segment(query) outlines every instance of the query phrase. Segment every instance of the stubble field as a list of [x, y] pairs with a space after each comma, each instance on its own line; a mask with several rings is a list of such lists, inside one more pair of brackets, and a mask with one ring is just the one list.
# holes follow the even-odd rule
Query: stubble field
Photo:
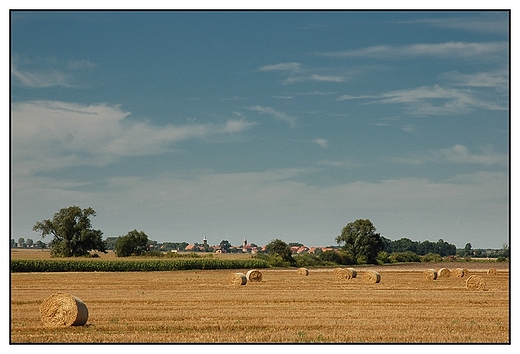
[[[334, 269], [309, 269], [309, 276], [298, 275], [296, 269], [261, 269], [262, 281], [239, 286], [228, 284], [229, 275], [234, 271], [246, 273], [247, 269], [233, 270], [205, 270], [162, 272], [130, 272], [120, 273], [104, 272], [82, 273], [11, 273], [11, 343], [510, 343], [509, 274], [507, 263], [458, 262], [441, 264], [424, 263], [386, 266], [357, 266], [357, 278], [339, 280], [334, 275]], [[85, 325], [60, 328], [44, 327], [40, 314], [40, 303], [55, 292], [66, 292], [82, 300], [88, 308], [88, 320]], [[486, 282], [485, 291], [468, 291], [465, 284], [467, 277], [427, 280], [422, 273], [426, 268], [468, 268], [470, 274], [480, 275]], [[363, 273], [373, 268], [381, 274], [381, 283], [369, 284], [363, 282]], [[485, 274], [488, 268], [497, 268], [497, 276]]]

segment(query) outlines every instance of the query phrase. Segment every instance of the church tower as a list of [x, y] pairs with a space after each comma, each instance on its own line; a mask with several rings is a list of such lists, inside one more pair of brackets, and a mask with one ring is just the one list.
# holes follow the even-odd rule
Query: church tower
[[207, 239], [205, 234], [203, 240], [203, 245], [206, 245], [207, 243]]

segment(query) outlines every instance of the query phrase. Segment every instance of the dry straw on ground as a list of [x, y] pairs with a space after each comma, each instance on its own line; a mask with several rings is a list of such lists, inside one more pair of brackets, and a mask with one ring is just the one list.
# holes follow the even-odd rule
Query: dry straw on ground
[[471, 275], [473, 276], [468, 277], [466, 281], [466, 288], [469, 290], [475, 291], [484, 290], [485, 288], [485, 283], [484, 279], [480, 276], [476, 275]]
[[249, 270], [246, 274], [247, 281], [252, 282], [261, 282], [262, 280], [262, 273], [259, 271], [255, 269], [251, 270]]
[[308, 269], [306, 268], [299, 268], [297, 272], [299, 276], [300, 275], [303, 276], [307, 276], [309, 273]]
[[451, 277], [459, 277], [459, 278], [464, 276], [464, 270], [461, 268], [456, 268], [451, 271]]
[[379, 283], [381, 279], [381, 277], [379, 273], [377, 271], [373, 270], [367, 270], [363, 275], [363, 281], [366, 283]]
[[45, 299], [40, 306], [40, 313], [42, 322], [47, 326], [56, 327], [81, 326], [87, 322], [88, 316], [88, 309], [84, 302], [75, 296], [61, 292], [57, 292]]
[[247, 283], [247, 278], [245, 274], [241, 273], [233, 273], [229, 276], [228, 281], [228, 283], [231, 285], [237, 285], [235, 286], [246, 285]]
[[442, 278], [447, 278], [451, 276], [451, 271], [447, 268], [440, 268], [437, 272], [437, 279]]
[[428, 269], [424, 271], [424, 277], [428, 280], [433, 280], [437, 279], [437, 271], [436, 273], [435, 269]]
[[491, 268], [487, 270], [487, 275], [496, 276], [497, 274], [497, 270], [495, 268]]

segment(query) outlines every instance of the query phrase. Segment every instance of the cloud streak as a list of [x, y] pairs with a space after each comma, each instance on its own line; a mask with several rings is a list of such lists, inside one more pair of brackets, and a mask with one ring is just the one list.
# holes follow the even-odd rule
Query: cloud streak
[[401, 59], [407, 57], [417, 57], [426, 56], [430, 57], [443, 58], [473, 60], [487, 60], [499, 58], [504, 59], [504, 55], [508, 53], [509, 44], [506, 42], [486, 42], [482, 43], [476, 42], [469, 43], [461, 42], [447, 42], [434, 44], [422, 43], [403, 46], [377, 45], [360, 49], [330, 52], [313, 53], [319, 56], [341, 58], [365, 58], [390, 59]]
[[276, 119], [283, 121], [289, 124], [290, 127], [293, 128], [296, 126], [297, 120], [296, 118], [286, 114], [282, 112], [277, 111], [274, 109], [270, 107], [266, 107], [258, 105], [254, 106], [249, 107], [250, 110], [255, 111], [261, 114], [266, 114], [270, 115]]
[[508, 110], [507, 102], [502, 102], [490, 99], [489, 94], [483, 95], [473, 90], [453, 87], [446, 87], [439, 85], [433, 85], [399, 90], [395, 90], [377, 95], [361, 95], [357, 96], [349, 95], [343, 95], [337, 98], [338, 101], [353, 100], [365, 100], [372, 104], [403, 104], [407, 106], [410, 114], [419, 115], [432, 115], [463, 114], [468, 113], [477, 109], [483, 109], [495, 111], [503, 111]]
[[203, 139], [216, 135], [241, 133], [256, 124], [243, 119], [230, 119], [220, 124], [194, 124], [155, 126], [145, 122], [131, 122], [124, 119], [131, 114], [122, 110], [120, 106], [110, 106], [102, 104], [86, 106], [78, 104], [55, 101], [32, 101], [12, 104], [12, 155], [14, 172], [29, 173], [50, 169], [56, 170], [63, 167], [79, 165], [103, 166], [125, 156], [144, 156], [160, 154], [172, 150], [175, 143], [190, 139]]
[[460, 144], [456, 144], [449, 148], [430, 150], [423, 152], [414, 153], [404, 157], [391, 158], [390, 160], [397, 163], [418, 165], [430, 162], [439, 163], [470, 164], [489, 166], [496, 165], [506, 167], [509, 165], [509, 158], [508, 154], [502, 154], [495, 152], [491, 146], [486, 146], [482, 148], [480, 153], [473, 153], [465, 146]]

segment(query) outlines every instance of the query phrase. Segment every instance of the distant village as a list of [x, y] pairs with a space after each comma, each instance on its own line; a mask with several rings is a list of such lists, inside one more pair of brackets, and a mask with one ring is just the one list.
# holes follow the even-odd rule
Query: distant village
[[[255, 254], [261, 252], [265, 252], [265, 246], [259, 246], [254, 243], [249, 243], [246, 238], [241, 245], [232, 245], [227, 241], [223, 241], [218, 245], [209, 245], [205, 234], [202, 243], [187, 244], [183, 247], [181, 242], [176, 249], [173, 250], [170, 243], [154, 244], [150, 244], [150, 250], [166, 251], [205, 252], [213, 252], [217, 254], [226, 253], [244, 253]], [[289, 243], [292, 252], [297, 254], [310, 253], [317, 253], [335, 249], [333, 247], [309, 247], [299, 243]]]
[[[148, 243], [148, 251], [171, 252], [207, 252], [219, 254], [224, 253], [248, 253], [253, 255], [257, 253], [265, 252], [265, 246], [260, 246], [254, 243], [249, 243], [247, 239], [244, 239], [242, 244], [238, 245], [232, 245], [226, 240], [221, 241], [219, 245], [210, 245], [205, 234], [201, 243], [173, 242], [159, 242], [151, 240]], [[294, 254], [319, 253], [337, 248], [332, 246], [324, 247], [309, 247], [297, 242], [289, 243], [288, 244]], [[11, 248], [29, 248], [46, 249], [49, 245], [39, 240], [35, 242], [31, 239], [20, 238], [18, 241], [11, 239]], [[115, 242], [118, 237], [106, 237], [107, 250], [114, 250]]]

